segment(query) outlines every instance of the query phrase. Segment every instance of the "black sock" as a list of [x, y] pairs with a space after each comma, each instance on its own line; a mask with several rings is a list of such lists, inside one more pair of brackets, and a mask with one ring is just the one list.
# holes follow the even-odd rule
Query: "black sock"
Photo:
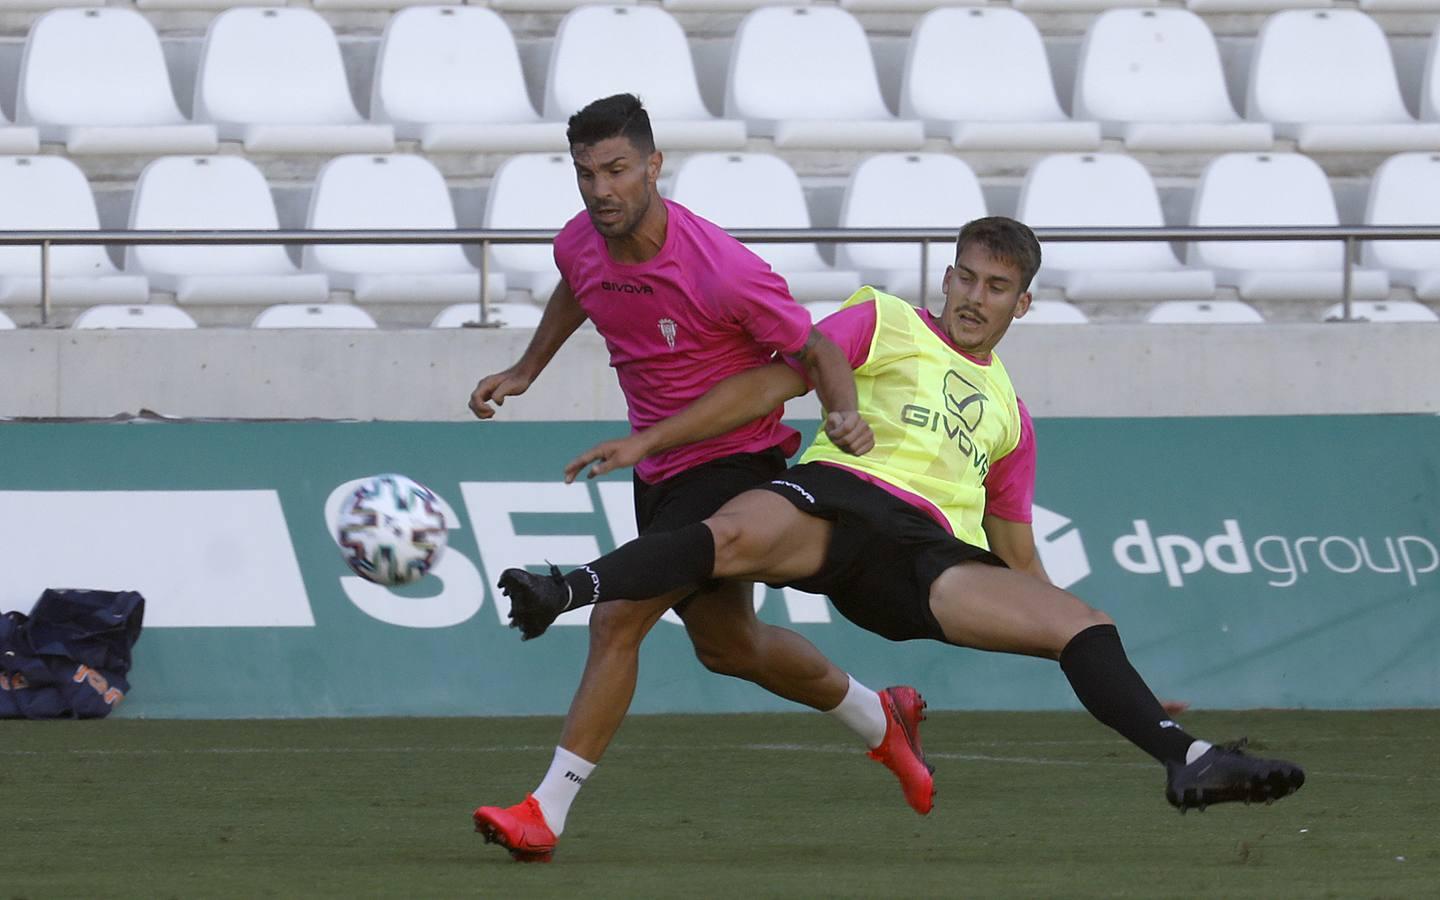
[[1183, 763], [1193, 738], [1173, 722], [1128, 660], [1116, 628], [1112, 625], [1095, 625], [1077, 634], [1062, 651], [1059, 662], [1079, 700], [1092, 715], [1162, 763]]
[[712, 576], [714, 565], [714, 540], [710, 529], [702, 522], [669, 531], [645, 535], [588, 564], [565, 575], [564, 579], [572, 592], [571, 608], [598, 602], [622, 599], [644, 600], [660, 596], [678, 588], [699, 584]]

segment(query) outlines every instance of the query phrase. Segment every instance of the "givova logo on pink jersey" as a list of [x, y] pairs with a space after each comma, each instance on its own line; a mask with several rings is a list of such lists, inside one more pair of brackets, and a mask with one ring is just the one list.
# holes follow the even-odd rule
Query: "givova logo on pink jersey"
[[1433, 540], [1421, 535], [1265, 535], [1248, 540], [1236, 519], [1223, 519], [1220, 532], [1199, 538], [1177, 533], [1155, 533], [1147, 519], [1136, 519], [1132, 531], [1116, 539], [1111, 547], [1115, 561], [1126, 571], [1137, 574], [1163, 574], [1170, 587], [1183, 587], [1186, 577], [1210, 569], [1228, 575], [1266, 574], [1267, 585], [1279, 588], [1293, 587], [1306, 577], [1327, 573], [1343, 575], [1366, 573], [1404, 578], [1410, 586], [1417, 586], [1421, 577], [1440, 569], [1440, 551]]

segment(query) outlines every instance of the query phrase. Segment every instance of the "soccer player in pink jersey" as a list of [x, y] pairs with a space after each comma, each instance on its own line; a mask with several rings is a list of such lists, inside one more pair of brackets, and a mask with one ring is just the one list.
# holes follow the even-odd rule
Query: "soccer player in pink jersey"
[[[829, 410], [823, 430], [846, 453], [862, 453], [870, 447], [870, 430], [858, 413], [853, 375], [843, 353], [813, 327], [809, 313], [791, 298], [785, 282], [766, 263], [718, 227], [657, 193], [663, 155], [656, 150], [647, 114], [637, 97], [624, 94], [597, 100], [571, 118], [567, 132], [584, 206], [553, 241], [556, 262], [562, 277], [524, 354], [512, 367], [481, 379], [469, 404], [478, 418], [491, 419], [497, 406], [526, 390], [572, 333], [588, 318], [604, 338], [627, 403], [631, 427], [639, 432], [675, 415], [727, 377], [768, 364], [778, 354], [800, 366]], [[931, 809], [933, 782], [917, 734], [925, 705], [917, 690], [901, 686], [874, 692], [847, 675], [798, 633], [757, 620], [749, 583], [699, 581], [657, 598], [600, 607], [591, 615], [589, 655], [550, 767], [537, 789], [513, 807], [479, 807], [473, 815], [478, 830], [522, 861], [549, 861], [575, 795], [598, 763], [628, 709], [636, 685], [639, 643], [667, 609], [676, 608], [703, 666], [715, 672], [745, 678], [787, 699], [829, 712], [863, 739], [871, 755], [899, 777], [907, 802], [922, 815]], [[653, 455], [635, 468], [635, 505], [641, 535], [698, 523], [742, 491], [779, 474], [799, 445], [799, 434], [781, 422], [781, 404], [695, 443]]]
[[[753, 579], [826, 594], [847, 619], [890, 640], [929, 639], [963, 647], [1056, 659], [1084, 708], [1167, 768], [1166, 799], [1182, 811], [1223, 802], [1273, 801], [1300, 789], [1305, 772], [1292, 762], [1251, 757], [1236, 744], [1216, 746], [1187, 734], [1156, 699], [1129, 661], [1112, 619], [1050, 583], [1039, 558], [1030, 521], [1035, 442], [1030, 420], [993, 348], [1032, 301], [1028, 287], [1040, 264], [1040, 246], [1030, 229], [1012, 219], [993, 217], [968, 223], [959, 233], [955, 262], [944, 275], [945, 307], [938, 318], [890, 295], [864, 287], [819, 326], [845, 351], [855, 372], [862, 413], [873, 427], [874, 447], [862, 455], [846, 455], [824, 434], [780, 477], [740, 495], [703, 522], [642, 537], [568, 575], [540, 576], [510, 568], [500, 580], [512, 600], [512, 621], [526, 639], [541, 635], [558, 613], [588, 603], [649, 596], [713, 578]], [[806, 376], [792, 367], [776, 363], [731, 377], [677, 417], [587, 451], [566, 467], [567, 480], [594, 462], [593, 476], [738, 423], [807, 390]]]

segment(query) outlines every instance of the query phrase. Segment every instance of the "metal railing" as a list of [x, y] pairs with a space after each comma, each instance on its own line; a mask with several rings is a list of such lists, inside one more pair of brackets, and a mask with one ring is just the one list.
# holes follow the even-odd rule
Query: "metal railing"
[[[480, 324], [489, 323], [489, 295], [490, 247], [494, 245], [551, 243], [557, 231], [549, 229], [355, 230], [228, 230], [224, 231], [110, 230], [0, 231], [0, 246], [40, 246], [40, 310], [42, 323], [48, 323], [51, 313], [50, 280], [50, 254], [53, 247], [84, 245], [253, 245], [458, 244], [480, 246]], [[1172, 242], [1223, 241], [1340, 241], [1344, 245], [1342, 283], [1343, 319], [1351, 319], [1354, 269], [1358, 242], [1373, 240], [1440, 240], [1440, 226], [1371, 226], [1316, 226], [1113, 228], [1054, 227], [1034, 229], [1042, 243], [1167, 241]], [[930, 244], [953, 244], [957, 230], [929, 228], [840, 228], [774, 229], [729, 229], [731, 235], [746, 243], [920, 243], [920, 297], [928, 296]]]

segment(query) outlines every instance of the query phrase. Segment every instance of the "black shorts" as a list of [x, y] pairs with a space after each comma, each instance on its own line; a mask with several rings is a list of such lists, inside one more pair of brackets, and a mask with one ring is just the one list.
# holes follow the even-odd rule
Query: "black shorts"
[[758, 453], [738, 453], [708, 461], [662, 481], [651, 484], [634, 477], [634, 493], [635, 515], [639, 534], [671, 530], [698, 522], [710, 517], [735, 496], [781, 474], [786, 469], [786, 456], [778, 446]]
[[948, 568], [972, 560], [1003, 567], [1007, 564], [992, 552], [956, 539], [924, 512], [841, 468], [817, 462], [798, 465], [760, 487], [784, 497], [803, 512], [833, 521], [835, 525], [822, 569], [817, 575], [788, 584], [798, 589], [828, 596], [842, 615], [860, 627], [894, 641], [921, 639], [946, 640], [929, 604], [930, 585]]

